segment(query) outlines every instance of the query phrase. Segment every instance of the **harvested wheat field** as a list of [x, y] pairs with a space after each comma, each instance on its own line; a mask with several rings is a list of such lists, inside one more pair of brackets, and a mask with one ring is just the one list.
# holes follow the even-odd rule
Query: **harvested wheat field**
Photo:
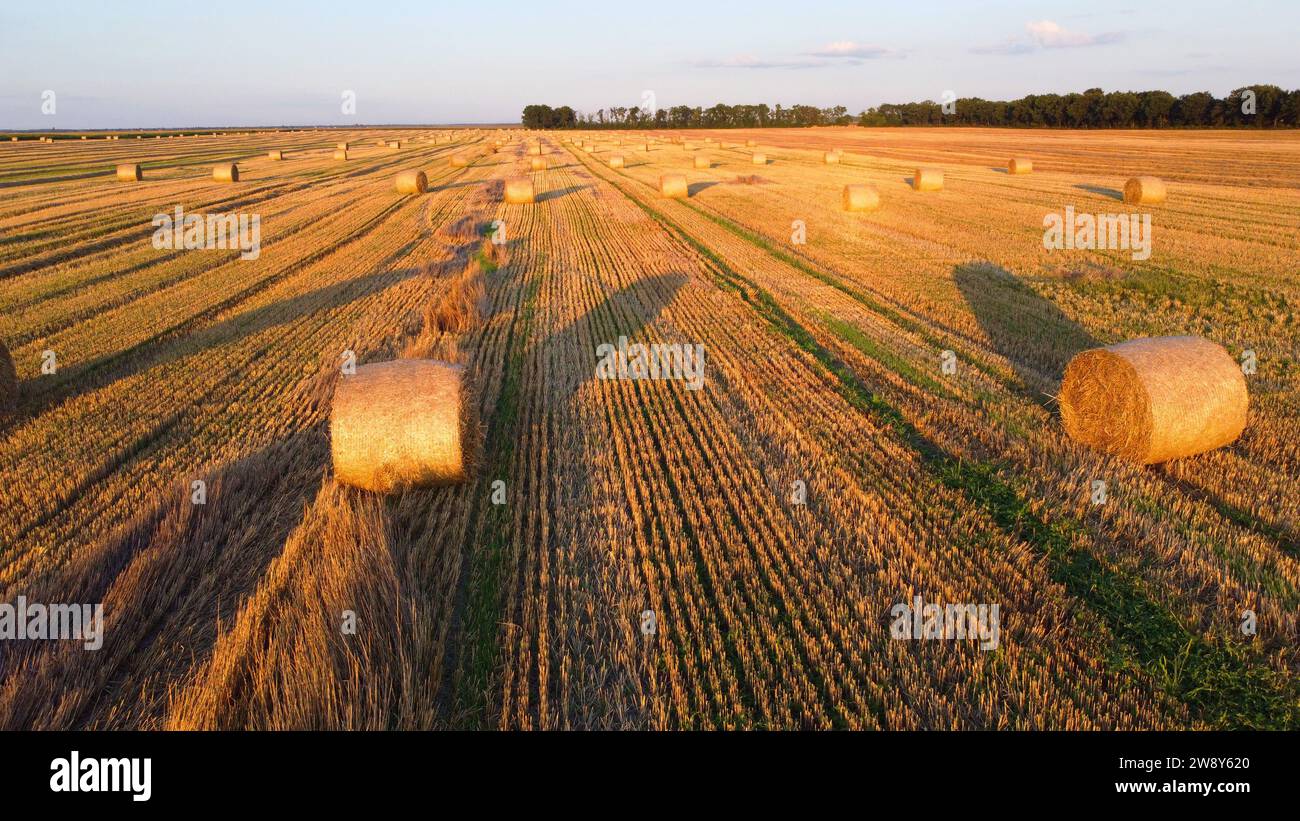
[[[135, 139], [0, 142], [0, 341], [14, 363], [17, 397], [0, 421], [0, 587], [5, 602], [103, 602], [102, 648], [52, 641], [0, 642], [0, 726], [11, 728], [1130, 729], [1300, 727], [1300, 235], [1300, 133], [1162, 132], [851, 127], [659, 132], [653, 151], [608, 151], [647, 143], [646, 133], [467, 129], [330, 129]], [[1143, 337], [1206, 338], [1243, 367], [1246, 424], [1150, 464], [1070, 438], [1056, 397], [1074, 356]], [[1048, 247], [1048, 218], [1104, 214], [1150, 220], [1149, 248]], [[899, 632], [897, 609], [923, 604], [996, 609], [993, 628], [952, 641], [923, 641], [920, 613]], [[349, 482], [337, 481], [330, 433], [332, 410], [348, 425]], [[1214, 374], [1179, 371], [1200, 392], [1236, 384], [1218, 351]], [[1129, 178], [1162, 181], [1163, 202], [1124, 203]], [[871, 207], [846, 208], [848, 185], [876, 195]], [[938, 190], [913, 190], [918, 168], [940, 173]], [[660, 193], [666, 175], [682, 175], [682, 197]], [[394, 188], [397, 175], [419, 173], [428, 184]], [[1032, 163], [1032, 174], [1008, 174], [1009, 157]], [[434, 402], [438, 427], [411, 409]], [[507, 179], [532, 191], [506, 199]], [[653, 344], [655, 371], [636, 370]]]

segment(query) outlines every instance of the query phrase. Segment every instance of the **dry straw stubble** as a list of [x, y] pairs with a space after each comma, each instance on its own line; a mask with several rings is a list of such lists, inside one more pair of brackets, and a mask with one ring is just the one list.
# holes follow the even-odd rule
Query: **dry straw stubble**
[[8, 350], [4, 344], [0, 341], [0, 421], [14, 413], [17, 407], [18, 389], [16, 370]]
[[359, 366], [353, 375], [342, 377], [335, 391], [330, 419], [331, 451], [336, 481], [367, 490], [384, 493], [411, 487], [427, 487], [462, 482], [473, 472], [480, 433], [475, 413], [476, 403], [465, 366], [427, 359], [405, 359]]
[[1239, 366], [1219, 344], [1192, 335], [1136, 339], [1079, 353], [1067, 365], [1059, 397], [1063, 426], [1072, 439], [1146, 465], [1201, 453], [1227, 445], [1239, 437], [1246, 425], [1249, 399], [1244, 376]]

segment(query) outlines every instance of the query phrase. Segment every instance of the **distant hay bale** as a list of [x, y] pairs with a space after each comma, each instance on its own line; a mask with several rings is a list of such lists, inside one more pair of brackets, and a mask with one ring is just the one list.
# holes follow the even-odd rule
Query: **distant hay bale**
[[763, 153], [753, 153], [751, 159], [752, 164], [757, 165], [767, 165], [767, 156]]
[[688, 187], [685, 175], [681, 174], [665, 174], [660, 176], [659, 184], [660, 192], [663, 197], [674, 198], [684, 198], [688, 196]]
[[641, 146], [641, 150], [645, 152], [651, 152], [651, 143], [646, 143]]
[[1031, 173], [1033, 169], [1033, 163], [1031, 159], [1021, 157], [1011, 158], [1008, 162], [1008, 172], [1013, 175]]
[[623, 168], [625, 163], [623, 155], [615, 154], [609, 157], [608, 163], [611, 168]]
[[427, 179], [426, 174], [422, 171], [404, 171], [397, 175], [395, 183], [397, 192], [402, 194], [425, 193], [427, 190]]
[[116, 179], [119, 181], [140, 181], [142, 178], [141, 166], [137, 163], [124, 163], [116, 165]]
[[375, 145], [378, 147], [384, 147], [387, 145], [387, 141], [381, 138], [375, 141]]
[[528, 154], [531, 156], [541, 156], [543, 152], [541, 144], [531, 144], [528, 149]]
[[545, 157], [532, 157], [530, 160], [530, 167], [532, 171], [542, 171], [547, 169], [547, 163]]
[[1149, 176], [1141, 176], [1129, 179], [1125, 184], [1123, 194], [1124, 202], [1134, 204], [1156, 204], [1165, 202], [1167, 194], [1165, 185], [1160, 178]]
[[349, 141], [340, 141], [336, 143], [336, 148], [339, 150], [345, 151], [349, 150]]
[[844, 187], [842, 196], [844, 210], [852, 212], [873, 211], [879, 207], [879, 195], [876, 187], [866, 184], [849, 184]]
[[330, 417], [331, 452], [335, 478], [340, 483], [375, 492], [387, 493], [408, 488], [435, 486], [463, 482], [472, 473], [479, 448], [480, 431], [476, 415], [476, 403], [465, 366], [429, 359], [405, 359], [359, 366], [354, 374], [342, 377], [335, 390]]
[[527, 204], [535, 201], [533, 184], [531, 179], [527, 177], [516, 177], [505, 180], [504, 197], [506, 203], [517, 204]]
[[394, 140], [387, 143], [387, 147], [391, 149], [401, 149], [401, 141]]
[[697, 154], [694, 158], [694, 167], [697, 169], [707, 169], [711, 167], [711, 163], [710, 159], [707, 155]]
[[576, 147], [582, 147], [584, 143], [582, 139], [577, 139], [573, 141], [573, 142]]
[[269, 150], [268, 153], [268, 159], [273, 160], [279, 161], [284, 159], [282, 150]]
[[1246, 425], [1249, 399], [1242, 369], [1221, 346], [1203, 338], [1191, 336], [1140, 338], [1103, 348], [1088, 350], [1076, 355], [1066, 368], [1059, 398], [1062, 420], [1066, 432], [1078, 442], [1146, 465], [1209, 451], [1237, 440]]
[[584, 152], [589, 154], [594, 153], [596, 149], [595, 145], [589, 143], [583, 147]]
[[453, 167], [460, 168], [467, 167], [469, 163], [468, 156], [462, 153], [459, 153], [452, 156], [450, 160], [450, 165]]
[[840, 161], [840, 155], [834, 151], [828, 151], [824, 153], [823, 158], [824, 164], [838, 164]]
[[333, 159], [339, 161], [345, 161], [349, 159], [349, 151], [341, 149], [336, 149], [333, 153]]
[[935, 191], [942, 190], [944, 182], [944, 173], [942, 169], [930, 168], [916, 168], [912, 180], [912, 188], [917, 191]]
[[9, 352], [6, 346], [0, 341], [0, 420], [11, 415], [17, 410], [18, 390], [18, 384], [16, 370]]
[[212, 176], [215, 181], [228, 183], [237, 182], [239, 178], [239, 173], [237, 164], [233, 163], [225, 163], [217, 165], [213, 169]]

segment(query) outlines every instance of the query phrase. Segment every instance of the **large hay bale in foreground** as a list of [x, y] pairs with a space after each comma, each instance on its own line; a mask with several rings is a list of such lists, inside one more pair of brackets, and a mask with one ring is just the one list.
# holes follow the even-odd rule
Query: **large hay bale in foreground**
[[1239, 366], [1219, 344], [1193, 335], [1137, 339], [1080, 353], [1066, 367], [1059, 398], [1062, 420], [1066, 431], [1074, 440], [1146, 465], [1209, 451], [1235, 441], [1246, 425], [1249, 400], [1244, 376]]
[[1033, 169], [1033, 163], [1031, 159], [1021, 157], [1011, 158], [1008, 162], [1008, 173], [1014, 175], [1031, 173]]
[[765, 166], [767, 163], [767, 156], [763, 153], [753, 153], [751, 159], [752, 164]]
[[467, 167], [469, 163], [468, 157], [464, 154], [456, 154], [451, 157], [450, 162], [451, 167], [460, 168]]
[[912, 180], [912, 187], [917, 191], [935, 191], [942, 190], [944, 182], [944, 173], [942, 169], [930, 168], [916, 168]]
[[547, 167], [547, 163], [545, 158], [539, 156], [530, 158], [530, 169], [533, 171], [544, 171]]
[[337, 161], [345, 161], [349, 159], [349, 153], [347, 150], [337, 149], [333, 153], [333, 159]]
[[336, 481], [367, 490], [385, 493], [412, 487], [423, 487], [462, 482], [472, 473], [479, 448], [480, 433], [475, 412], [476, 403], [464, 366], [434, 360], [406, 359], [359, 366], [353, 375], [342, 377], [335, 390], [330, 419], [331, 452]]
[[625, 162], [623, 155], [616, 154], [610, 156], [608, 161], [610, 168], [624, 168]]
[[838, 164], [840, 161], [840, 155], [834, 151], [824, 152], [823, 158], [824, 164]]
[[427, 190], [427, 179], [426, 174], [422, 171], [404, 171], [397, 175], [395, 182], [397, 192], [402, 194], [425, 193]]
[[661, 195], [670, 198], [684, 198], [688, 196], [688, 187], [685, 175], [681, 174], [665, 174], [660, 176], [659, 185]]
[[279, 161], [284, 159], [282, 150], [269, 150], [268, 153], [268, 159], [273, 160]]
[[1165, 202], [1167, 195], [1165, 185], [1161, 179], [1150, 176], [1142, 176], [1129, 179], [1125, 184], [1123, 194], [1124, 202], [1134, 204], [1156, 204]]
[[864, 211], [875, 211], [879, 206], [879, 195], [876, 187], [866, 184], [849, 184], [844, 187], [842, 196], [844, 209], [851, 212]]
[[140, 181], [142, 178], [141, 166], [137, 163], [123, 163], [116, 166], [116, 179], [119, 181]]
[[534, 202], [534, 187], [531, 179], [527, 177], [516, 177], [505, 180], [504, 197], [506, 203], [517, 204], [525, 204]]
[[237, 182], [239, 178], [238, 164], [232, 163], [217, 164], [213, 169], [212, 176], [215, 181], [228, 183]]
[[0, 341], [0, 421], [15, 412], [17, 408], [18, 386], [16, 370], [6, 346]]
[[711, 167], [711, 160], [707, 155], [697, 154], [694, 158], [694, 167], [697, 169], [707, 169]]

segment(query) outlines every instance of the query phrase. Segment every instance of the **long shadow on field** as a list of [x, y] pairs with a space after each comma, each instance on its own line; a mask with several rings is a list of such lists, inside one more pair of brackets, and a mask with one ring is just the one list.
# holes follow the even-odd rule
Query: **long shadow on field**
[[[568, 324], [550, 335], [544, 343], [555, 360], [580, 363], [567, 371], [565, 386], [566, 393], [572, 393], [582, 381], [595, 378], [598, 361], [596, 350], [602, 344], [618, 345], [620, 337], [626, 337], [628, 345], [652, 342], [643, 331], [657, 321], [664, 308], [670, 303], [689, 278], [683, 273], [674, 272], [647, 277], [606, 293], [604, 299]], [[681, 340], [663, 339], [668, 342]]]
[[1046, 407], [1058, 392], [1065, 365], [1077, 352], [1099, 345], [1092, 335], [1064, 314], [1056, 305], [1042, 297], [1020, 279], [999, 266], [984, 261], [956, 266], [953, 273], [954, 280], [995, 350], [1010, 361], [1027, 395]]
[[584, 185], [574, 185], [541, 193], [536, 198], [537, 202], [542, 202], [561, 198], [570, 194], [593, 187], [585, 183]]
[[718, 181], [708, 181], [704, 182], [699, 182], [688, 184], [688, 196], [693, 197], [705, 190], [720, 184]]
[[[241, 313], [211, 325], [201, 326], [207, 315], [201, 315], [164, 336], [140, 342], [124, 350], [105, 355], [89, 362], [60, 366], [56, 375], [33, 377], [20, 386], [20, 417], [35, 416], [55, 404], [99, 389], [111, 383], [210, 349], [254, 335], [318, 311], [330, 309], [393, 286], [416, 275], [420, 269], [407, 268], [394, 271], [384, 270], [341, 282]], [[212, 373], [197, 390], [201, 392], [233, 374]]]
[[1123, 201], [1123, 192], [1119, 190], [1112, 188], [1088, 184], [1079, 184], [1073, 187], [1081, 190], [1107, 197], [1111, 199]]
[[[34, 602], [103, 603], [102, 648], [87, 653], [82, 642], [0, 641], [0, 728], [17, 729], [143, 728], [155, 726], [162, 720], [170, 688], [212, 653], [221, 625], [233, 625], [241, 601], [253, 592], [320, 487], [330, 451], [324, 422], [320, 422], [241, 460], [210, 470], [200, 470], [163, 493], [158, 503], [45, 575], [3, 593], [6, 602], [21, 593]], [[206, 481], [206, 503], [194, 504], [190, 480]], [[310, 401], [328, 401], [325, 382]]]

